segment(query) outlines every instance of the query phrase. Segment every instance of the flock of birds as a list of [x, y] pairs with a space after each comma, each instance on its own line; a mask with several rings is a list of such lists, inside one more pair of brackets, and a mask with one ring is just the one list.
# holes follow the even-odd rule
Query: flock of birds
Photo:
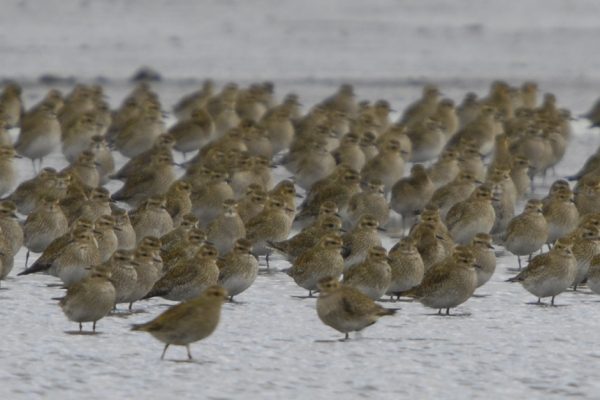
[[[147, 323], [133, 326], [132, 330], [147, 331], [165, 344], [162, 358], [170, 345], [188, 346], [212, 333], [218, 324], [222, 304], [247, 290], [258, 276], [260, 255], [269, 269], [269, 255], [276, 251], [292, 264], [285, 272], [312, 297], [318, 291], [316, 310], [320, 321], [346, 335], [363, 329], [396, 310], [375, 303], [383, 296], [410, 297], [447, 315], [489, 280], [496, 269], [495, 243], [518, 256], [520, 272], [508, 281], [518, 282], [541, 301], [583, 284], [600, 294], [600, 151], [568, 179], [577, 181], [573, 188], [566, 179], [555, 180], [545, 198], [535, 198], [534, 180], [544, 179], [564, 155], [571, 135], [570, 111], [558, 107], [554, 94], [544, 94], [542, 102], [534, 81], [515, 88], [502, 81], [493, 82], [485, 98], [468, 92], [459, 106], [442, 96], [436, 85], [425, 85], [421, 98], [409, 105], [395, 122], [389, 101], [357, 101], [352, 85], [344, 84], [333, 94], [303, 113], [298, 94], [290, 93], [278, 104], [270, 81], [242, 87], [230, 82], [218, 91], [209, 79], [201, 89], [182, 98], [172, 109], [177, 122], [167, 129], [159, 97], [146, 82], [135, 86], [117, 110], [110, 109], [101, 86], [76, 85], [68, 95], [53, 89], [35, 106], [25, 109], [19, 84], [8, 82], [0, 95], [0, 264], [0, 280], [8, 277], [21, 246], [27, 247], [26, 268], [18, 274], [46, 273], [59, 278], [67, 293], [58, 301], [67, 318], [80, 324], [99, 321], [120, 304], [129, 304], [155, 296], [181, 302]], [[19, 183], [14, 157], [28, 157], [37, 175]], [[70, 164], [61, 170], [43, 166], [43, 158], [59, 149]], [[276, 182], [272, 170], [282, 165], [292, 178]], [[600, 103], [585, 116], [596, 126], [600, 125]], [[384, 234], [400, 239], [388, 252], [381, 243]], [[123, 180], [123, 187], [111, 194], [104, 186], [111, 180]], [[129, 160], [116, 170], [115, 151]], [[185, 163], [174, 162], [174, 152], [184, 153]], [[42, 253], [28, 266], [30, 253]], [[521, 256], [530, 261], [522, 268]]]

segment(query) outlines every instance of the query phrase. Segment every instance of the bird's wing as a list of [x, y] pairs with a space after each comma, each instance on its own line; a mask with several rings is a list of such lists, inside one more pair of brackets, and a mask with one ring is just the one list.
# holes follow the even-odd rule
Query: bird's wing
[[442, 284], [447, 280], [449, 275], [449, 271], [445, 268], [436, 268], [434, 267], [429, 269], [426, 273], [420, 286], [435, 287]]
[[343, 290], [341, 298], [342, 308], [344, 312], [351, 316], [356, 317], [370, 314], [377, 311], [381, 307], [370, 298], [354, 288], [346, 287], [341, 289]]
[[451, 207], [446, 216], [446, 224], [449, 230], [457, 223], [461, 220], [465, 212], [465, 204], [462, 202], [460, 202]]
[[149, 332], [156, 331], [167, 331], [173, 329], [177, 329], [173, 321], [178, 321], [192, 315], [196, 309], [188, 302], [184, 302], [173, 306], [153, 320], [141, 325], [140, 330]]

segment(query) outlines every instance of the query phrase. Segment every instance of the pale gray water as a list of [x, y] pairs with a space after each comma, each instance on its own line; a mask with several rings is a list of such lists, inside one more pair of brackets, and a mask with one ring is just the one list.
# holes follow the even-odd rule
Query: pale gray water
[[[455, 310], [456, 317], [437, 317], [418, 303], [394, 303], [402, 311], [364, 331], [362, 338], [343, 343], [333, 341], [342, 336], [318, 321], [312, 300], [291, 297], [305, 294], [284, 273], [261, 274], [252, 288], [238, 298], [241, 304], [225, 304], [221, 324], [213, 336], [191, 347], [197, 363], [159, 362], [162, 345], [147, 334], [129, 331], [130, 324], [147, 320], [164, 310], [165, 301], [153, 300], [139, 305], [146, 313], [102, 319], [96, 337], [65, 334], [75, 328], [52, 299], [62, 294], [49, 276], [14, 277], [24, 264], [24, 250], [18, 256], [13, 274], [0, 291], [0, 398], [91, 398], [301, 398], [326, 399], [338, 394], [347, 398], [390, 398], [394, 396], [418, 398], [597, 398], [600, 394], [597, 369], [600, 358], [596, 337], [600, 327], [600, 297], [585, 293], [565, 293], [557, 298], [558, 307], [543, 307], [527, 304], [536, 300], [518, 285], [505, 283], [517, 261], [511, 256], [499, 257], [497, 275], [470, 300]], [[27, 106], [37, 100], [48, 89], [32, 82], [44, 72], [92, 78], [101, 75], [116, 79], [106, 86], [112, 105], [117, 106], [130, 88], [124, 81], [141, 63], [155, 67], [170, 79], [155, 87], [166, 107], [198, 84], [181, 82], [182, 78], [229, 80], [244, 83], [254, 79], [273, 79], [279, 99], [290, 90], [297, 91], [306, 107], [334, 91], [341, 79], [353, 80], [359, 98], [388, 98], [399, 111], [418, 95], [423, 79], [439, 82], [444, 92], [458, 102], [468, 89], [483, 95], [492, 78], [505, 78], [516, 84], [527, 78], [539, 78], [542, 90], [555, 91], [560, 103], [581, 114], [599, 94], [600, 58], [597, 49], [599, 2], [534, 1], [512, 2], [510, 7], [480, 1], [366, 2], [287, 3], [271, 1], [249, 2], [134, 1], [76, 2], [41, 1], [5, 1], [0, 16], [1, 75], [24, 79]], [[600, 143], [597, 130], [590, 132], [580, 120], [565, 160], [558, 167], [558, 176], [570, 174]], [[167, 359], [185, 359], [183, 348], [170, 348]], [[21, 159], [23, 179], [32, 176], [29, 162]], [[65, 161], [56, 153], [48, 163], [61, 168]], [[287, 268], [287, 262], [273, 262], [274, 269]]]

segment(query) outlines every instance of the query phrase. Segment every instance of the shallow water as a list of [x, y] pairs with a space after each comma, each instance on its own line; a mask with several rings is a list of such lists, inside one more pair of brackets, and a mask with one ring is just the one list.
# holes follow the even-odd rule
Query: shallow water
[[[185, 362], [185, 348], [170, 347], [165, 362], [159, 360], [163, 345], [146, 334], [128, 331], [131, 324], [148, 320], [163, 311], [169, 302], [157, 298], [137, 305], [142, 313], [113, 315], [98, 322], [98, 335], [71, 334], [78, 326], [68, 321], [52, 298], [62, 294], [54, 278], [43, 276], [13, 277], [24, 265], [25, 251], [18, 253], [13, 272], [0, 291], [0, 398], [163, 398], [168, 397], [224, 399], [241, 398], [377, 398], [396, 396], [420, 398], [598, 398], [600, 387], [595, 366], [600, 358], [596, 337], [600, 327], [600, 297], [586, 291], [559, 295], [556, 307], [534, 305], [535, 299], [517, 284], [504, 283], [516, 265], [516, 257], [500, 255], [496, 275], [474, 297], [445, 317], [412, 302], [383, 303], [401, 309], [395, 316], [385, 318], [348, 342], [337, 342], [341, 335], [320, 323], [314, 308], [315, 300], [296, 298], [307, 294], [286, 275], [276, 271], [289, 265], [281, 260], [272, 261], [272, 272], [260, 274], [254, 285], [238, 298], [239, 303], [224, 305], [221, 324], [211, 337], [191, 346], [195, 362]], [[102, 75], [110, 78], [106, 86], [112, 106], [117, 106], [131, 87], [125, 80], [140, 63], [154, 66], [169, 79], [155, 86], [166, 108], [206, 77], [245, 83], [253, 79], [273, 79], [279, 99], [289, 91], [297, 91], [306, 107], [333, 92], [343, 78], [353, 81], [360, 99], [387, 98], [399, 111], [419, 95], [422, 80], [439, 81], [443, 91], [458, 102], [468, 89], [484, 95], [491, 79], [503, 77], [517, 84], [526, 78], [539, 78], [542, 90], [556, 92], [559, 102], [578, 114], [585, 111], [598, 94], [600, 55], [592, 50], [596, 44], [598, 2], [522, 1], [508, 7], [467, 0], [456, 3], [439, 0], [401, 4], [392, 1], [308, 3], [219, 1], [197, 2], [152, 1], [106, 2], [77, 1], [61, 2], [62, 12], [51, 9], [59, 2], [7, 1], [0, 16], [0, 47], [4, 76], [19, 77], [26, 83], [24, 97], [30, 106], [48, 89], [34, 80], [44, 72], [91, 78]], [[568, 175], [600, 144], [599, 131], [588, 130], [584, 121], [575, 121], [575, 135], [564, 160], [557, 168], [558, 177]], [[20, 160], [22, 179], [33, 176], [29, 162]], [[57, 152], [46, 163], [60, 168], [66, 164]], [[138, 25], [125, 23], [131, 14]], [[108, 187], [113, 192], [120, 184], [113, 182]], [[548, 181], [536, 194], [546, 193]], [[395, 242], [386, 238], [388, 249]]]

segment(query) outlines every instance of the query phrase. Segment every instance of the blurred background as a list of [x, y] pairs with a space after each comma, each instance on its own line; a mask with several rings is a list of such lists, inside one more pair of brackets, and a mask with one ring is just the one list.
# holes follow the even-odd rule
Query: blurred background
[[593, 0], [569, 1], [557, 0], [482, 1], [474, 0], [376, 1], [338, 0], [281, 1], [277, 0], [127, 0], [92, 1], [88, 0], [3, 0], [0, 15], [0, 77], [34, 82], [43, 75], [91, 80], [101, 77], [110, 80], [129, 78], [139, 66], [148, 66], [159, 72], [165, 80], [175, 82], [201, 80], [209, 77], [219, 81], [233, 80], [239, 82], [269, 79], [281, 84], [332, 86], [349, 80], [359, 86], [393, 88], [433, 81], [445, 87], [474, 90], [488, 86], [492, 79], [503, 79], [517, 83], [527, 79], [537, 79], [544, 86], [559, 91], [584, 90], [583, 97], [571, 100], [578, 109], [588, 105], [595, 97], [588, 88], [600, 83], [600, 53], [598, 49], [600, 2]]

